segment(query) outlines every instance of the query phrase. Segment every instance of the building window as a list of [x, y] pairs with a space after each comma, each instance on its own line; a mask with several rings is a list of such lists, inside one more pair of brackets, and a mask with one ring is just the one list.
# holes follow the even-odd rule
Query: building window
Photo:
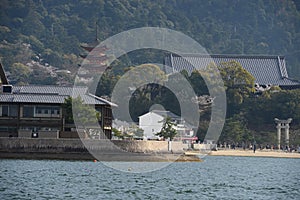
[[18, 106], [16, 105], [10, 105], [9, 108], [9, 116], [16, 117], [18, 116]]
[[35, 115], [35, 117], [59, 117], [60, 111], [60, 107], [58, 106], [36, 106]]
[[9, 113], [9, 106], [7, 105], [3, 105], [2, 108], [2, 115], [3, 117], [7, 117]]
[[18, 106], [16, 105], [3, 105], [0, 107], [1, 111], [1, 113], [0, 111], [2, 117], [17, 117], [18, 115]]
[[23, 117], [34, 117], [34, 107], [32, 106], [24, 106], [23, 109]]
[[0, 132], [6, 132], [10, 133], [17, 132], [17, 128], [15, 127], [0, 126]]

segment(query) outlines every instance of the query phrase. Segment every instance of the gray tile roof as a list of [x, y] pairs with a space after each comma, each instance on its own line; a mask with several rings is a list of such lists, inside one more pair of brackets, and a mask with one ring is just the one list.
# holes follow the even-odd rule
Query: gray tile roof
[[56, 104], [64, 103], [64, 99], [68, 97], [68, 96], [47, 95], [41, 95], [23, 94], [1, 94], [0, 97], [0, 102], [5, 102], [24, 103], [58, 103]]
[[65, 99], [71, 96], [75, 96], [80, 95], [85, 104], [106, 105], [111, 105], [113, 106], [116, 105], [106, 100], [87, 93], [88, 89], [87, 87], [70, 87], [48, 86], [36, 86], [33, 85], [29, 86], [13, 86], [12, 93], [4, 93], [0, 94], [0, 102], [13, 103], [43, 103], [60, 104], [64, 103]]
[[87, 87], [74, 87], [74, 90], [73, 87], [66, 87], [54, 86], [50, 86], [44, 85], [46, 86], [40, 86], [30, 85], [28, 86], [13, 86], [13, 93], [18, 94], [37, 94], [62, 95], [71, 96], [73, 92], [74, 91], [75, 91], [81, 94], [85, 94], [87, 91]]
[[245, 69], [253, 75], [255, 79], [255, 82], [261, 85], [267, 85], [267, 84], [283, 86], [295, 86], [300, 85], [300, 82], [289, 79], [288, 75], [285, 62], [285, 58], [282, 56], [272, 56], [250, 55], [188, 55], [178, 56], [171, 54], [165, 58], [165, 65], [170, 67], [165, 68], [166, 73], [169, 74], [175, 72], [179, 72], [185, 70], [191, 73], [195, 69], [203, 69], [207, 66], [213, 62], [217, 65], [219, 65], [223, 62], [226, 62], [234, 60], [240, 63], [244, 69]]

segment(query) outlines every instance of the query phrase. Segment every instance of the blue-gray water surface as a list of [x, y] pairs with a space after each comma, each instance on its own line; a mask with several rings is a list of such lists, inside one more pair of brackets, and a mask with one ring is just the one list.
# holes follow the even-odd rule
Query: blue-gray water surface
[[[265, 199], [300, 199], [300, 159], [268, 158], [246, 157], [211, 157], [209, 156], [204, 158], [205, 162], [197, 162], [173, 163], [162, 169], [147, 173], [129, 173], [123, 172], [107, 167], [100, 162], [76, 161], [36, 160], [0, 160], [0, 199], [118, 199]], [[140, 163], [130, 163], [134, 166], [138, 166]]]

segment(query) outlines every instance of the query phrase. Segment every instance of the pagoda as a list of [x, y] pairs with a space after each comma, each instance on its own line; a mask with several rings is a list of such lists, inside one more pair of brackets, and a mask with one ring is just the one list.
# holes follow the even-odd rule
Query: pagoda
[[101, 74], [108, 68], [107, 61], [108, 61], [108, 57], [105, 52], [109, 49], [105, 46], [101, 46], [97, 34], [98, 36], [97, 22], [96, 24], [96, 37], [94, 42], [86, 44], [87, 45], [80, 45], [80, 47], [84, 49], [87, 52], [83, 54], [80, 54], [80, 57], [84, 59], [83, 64], [80, 66], [86, 71], [86, 75], [90, 75]]
[[[87, 82], [92, 82], [95, 77], [95, 75], [102, 75], [108, 67], [108, 57], [105, 52], [109, 49], [105, 46], [100, 46], [100, 41], [97, 36], [98, 35], [97, 22], [96, 24], [96, 36], [94, 41], [85, 45], [80, 45], [80, 47], [84, 49], [85, 53], [84, 54], [80, 54], [79, 56], [84, 59], [81, 65], [79, 66], [81, 67], [78, 73], [79, 77], [83, 80]], [[107, 109], [110, 107], [107, 107], [106, 112], [106, 114], [102, 113], [103, 115], [103, 119], [102, 117], [103, 123], [103, 131], [106, 137], [106, 138], [111, 139], [112, 135], [111, 134], [111, 128], [110, 124], [112, 123], [112, 111]]]

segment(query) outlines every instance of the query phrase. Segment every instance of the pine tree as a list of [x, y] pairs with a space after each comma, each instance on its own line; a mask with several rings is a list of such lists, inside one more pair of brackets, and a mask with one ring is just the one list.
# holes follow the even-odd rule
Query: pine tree
[[174, 138], [177, 133], [177, 130], [173, 127], [177, 125], [173, 122], [172, 121], [170, 117], [166, 117], [163, 121], [163, 126], [160, 132], [159, 131], [156, 135], [164, 138], [165, 139], [169, 138], [171, 142], [173, 138]]

